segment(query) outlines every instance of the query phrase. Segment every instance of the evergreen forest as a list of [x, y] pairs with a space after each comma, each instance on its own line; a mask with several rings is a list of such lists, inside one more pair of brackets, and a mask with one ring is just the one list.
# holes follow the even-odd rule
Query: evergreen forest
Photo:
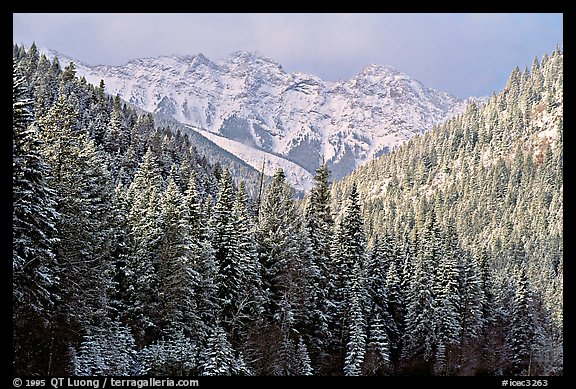
[[481, 103], [469, 105], [466, 112], [419, 135], [334, 183], [326, 166], [317, 167], [314, 188], [301, 199], [287, 183], [282, 169], [268, 180], [212, 154], [176, 126], [157, 124], [154, 117], [107, 93], [103, 80], [97, 87], [76, 76], [75, 65], [47, 59], [34, 44], [28, 49], [13, 44], [13, 239], [13, 373], [19, 375], [151, 375], [174, 376], [239, 375], [563, 375], [563, 52], [559, 48], [534, 60], [530, 69], [514, 68], [504, 89]]

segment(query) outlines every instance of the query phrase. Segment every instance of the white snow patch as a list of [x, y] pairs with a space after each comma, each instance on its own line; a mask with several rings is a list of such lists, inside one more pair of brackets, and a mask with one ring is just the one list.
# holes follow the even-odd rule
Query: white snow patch
[[282, 168], [286, 176], [286, 180], [297, 190], [301, 190], [306, 192], [310, 190], [313, 184], [313, 175], [302, 167], [292, 162], [280, 157], [246, 145], [242, 143], [228, 139], [208, 131], [191, 126], [185, 126], [195, 131], [229, 152], [235, 155], [260, 172], [263, 162], [265, 161], [264, 173], [269, 176], [273, 176], [277, 169]]

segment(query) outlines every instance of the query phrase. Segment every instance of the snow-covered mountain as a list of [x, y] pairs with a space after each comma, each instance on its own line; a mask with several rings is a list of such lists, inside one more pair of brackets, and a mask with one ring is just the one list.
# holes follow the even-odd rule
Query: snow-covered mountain
[[[57, 54], [63, 67], [73, 60], [77, 67], [77, 73], [96, 85], [103, 79], [108, 93], [116, 95], [147, 111], [173, 118], [196, 129], [200, 128], [220, 136], [212, 140], [255, 167], [260, 168], [262, 155], [252, 151], [259, 150], [293, 162], [288, 168], [297, 164], [312, 174], [324, 157], [333, 172], [334, 178], [341, 178], [365, 162], [388, 151], [395, 146], [464, 110], [468, 102], [429, 88], [390, 66], [370, 65], [350, 80], [331, 83], [309, 74], [285, 72], [279, 63], [253, 52], [237, 52], [223, 60], [213, 62], [201, 54], [190, 56], [162, 56], [155, 58], [135, 59], [122, 66], [89, 66], [58, 53], [50, 52], [51, 57]], [[235, 141], [233, 148], [222, 137]], [[254, 159], [260, 159], [259, 167], [254, 165]]]

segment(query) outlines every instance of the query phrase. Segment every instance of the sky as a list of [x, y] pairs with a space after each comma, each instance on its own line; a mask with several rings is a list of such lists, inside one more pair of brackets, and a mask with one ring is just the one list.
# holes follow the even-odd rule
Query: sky
[[345, 13], [313, 14], [309, 13], [239, 14], [171, 14], [37, 13], [13, 14], [13, 43], [29, 47], [33, 41], [40, 48], [53, 49], [90, 65], [123, 65], [131, 59], [164, 55], [191, 55], [201, 53], [213, 61], [220, 60], [237, 51], [255, 51], [281, 64], [285, 71], [311, 73], [327, 81], [348, 80], [370, 64], [390, 65], [420, 81], [427, 87], [450, 93], [457, 97], [486, 96], [501, 90], [514, 67], [530, 67], [535, 57], [550, 53], [558, 46], [563, 47], [563, 13], [493, 13], [443, 14]]

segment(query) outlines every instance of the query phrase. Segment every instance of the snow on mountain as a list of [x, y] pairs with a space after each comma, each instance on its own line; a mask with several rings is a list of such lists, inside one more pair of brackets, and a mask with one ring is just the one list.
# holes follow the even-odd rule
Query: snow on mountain
[[[370, 65], [350, 80], [338, 82], [326, 82], [315, 76], [298, 72], [286, 73], [281, 65], [254, 52], [236, 52], [227, 58], [214, 62], [200, 54], [189, 56], [162, 56], [155, 58], [135, 59], [122, 66], [89, 66], [75, 60], [78, 75], [83, 76], [91, 83], [98, 84], [103, 78], [108, 93], [116, 95], [147, 111], [173, 118], [192, 127], [200, 128], [248, 147], [281, 156], [313, 174], [324, 157], [335, 178], [342, 177], [369, 160], [390, 151], [393, 147], [463, 111], [468, 102], [429, 88], [390, 66]], [[72, 59], [51, 51], [48, 55], [58, 55], [62, 66], [66, 65]], [[240, 147], [232, 152], [239, 156]]]
[[261, 172], [264, 161], [264, 175], [273, 176], [277, 169], [281, 168], [285, 173], [286, 179], [295, 189], [306, 193], [312, 187], [313, 175], [303, 168], [295, 163], [280, 157], [233, 140], [228, 139], [221, 136], [196, 127], [186, 126], [190, 129], [197, 132], [225, 150], [235, 155], [257, 170]]

